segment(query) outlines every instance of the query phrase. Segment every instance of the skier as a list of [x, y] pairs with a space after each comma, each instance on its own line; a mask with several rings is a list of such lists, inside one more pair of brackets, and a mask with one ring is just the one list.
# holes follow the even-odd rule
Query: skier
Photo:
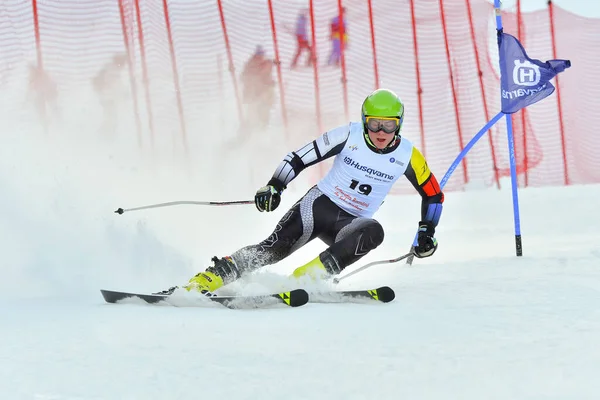
[[243, 88], [243, 101], [246, 106], [246, 112], [247, 120], [245, 124], [246, 131], [264, 130], [268, 126], [270, 111], [273, 106], [275, 97], [275, 82], [272, 76], [272, 71], [275, 61], [267, 58], [264, 49], [259, 44], [256, 48], [254, 53], [245, 65], [241, 77]]
[[348, 33], [346, 21], [344, 17], [347, 9], [344, 7], [341, 12], [341, 14], [331, 19], [330, 26], [330, 30], [331, 50], [327, 65], [332, 65], [339, 66], [341, 61], [342, 45], [344, 50], [346, 50], [348, 46]]
[[362, 122], [354, 122], [332, 129], [298, 150], [290, 152], [279, 165], [267, 185], [257, 190], [254, 203], [260, 212], [271, 212], [277, 209], [283, 192], [294, 178], [304, 169], [335, 155], [333, 166], [326, 176], [306, 193], [280, 220], [272, 234], [260, 243], [244, 247], [223, 258], [213, 257], [214, 264], [190, 279], [185, 289], [208, 294], [258, 268], [279, 262], [315, 238], [319, 238], [329, 247], [308, 263], [296, 269], [292, 275], [296, 277], [307, 275], [315, 279], [322, 279], [335, 275], [380, 245], [384, 238], [384, 229], [372, 216], [379, 208], [393, 185], [401, 175], [405, 175], [422, 197], [421, 217], [418, 227], [418, 243], [414, 255], [420, 258], [432, 256], [438, 247], [434, 234], [441, 215], [444, 196], [435, 177], [431, 172], [421, 152], [408, 140], [400, 135], [404, 114], [404, 104], [393, 91], [378, 88], [365, 99], [362, 106]]
[[106, 62], [92, 80], [93, 87], [99, 99], [103, 112], [103, 118], [100, 131], [104, 136], [113, 137], [117, 132], [119, 117], [119, 109], [121, 105], [120, 99], [128, 92], [121, 79], [121, 74], [128, 64], [128, 57], [126, 53], [117, 53], [111, 59]]
[[305, 49], [308, 53], [308, 56], [306, 64], [307, 67], [311, 66], [314, 61], [314, 57], [313, 50], [310, 44], [308, 36], [308, 10], [301, 10], [297, 18], [296, 23], [295, 34], [297, 43], [296, 52], [293, 59], [291, 64], [290, 69], [295, 69], [301, 55]]

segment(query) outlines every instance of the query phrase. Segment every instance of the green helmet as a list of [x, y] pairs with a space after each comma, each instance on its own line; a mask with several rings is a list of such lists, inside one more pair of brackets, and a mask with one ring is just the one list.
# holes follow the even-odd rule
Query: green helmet
[[[393, 91], [386, 89], [378, 89], [371, 93], [364, 101], [362, 107], [362, 118], [364, 130], [364, 138], [370, 149], [381, 154], [394, 148], [399, 142], [400, 132], [402, 125], [404, 113], [404, 104], [400, 99]], [[378, 149], [371, 141], [369, 137], [369, 131], [367, 117], [399, 118], [397, 126], [394, 132], [394, 138], [385, 149]]]
[[382, 117], [395, 117], [402, 120], [404, 112], [404, 106], [401, 100], [393, 91], [386, 89], [378, 89], [371, 93], [364, 101], [362, 107], [362, 117], [364, 123], [367, 116]]

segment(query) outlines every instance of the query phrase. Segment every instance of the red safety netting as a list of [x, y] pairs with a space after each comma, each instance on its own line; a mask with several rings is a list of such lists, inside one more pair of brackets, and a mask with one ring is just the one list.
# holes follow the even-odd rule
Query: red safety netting
[[[23, 87], [35, 86], [48, 97], [72, 96], [83, 86], [95, 87], [104, 110], [119, 122], [102, 126], [101, 135], [123, 123], [135, 128], [126, 130], [142, 149], [168, 148], [191, 157], [206, 137], [205, 126], [218, 126], [228, 140], [255, 140], [244, 124], [258, 112], [269, 124], [263, 135], [284, 140], [288, 149], [299, 146], [327, 129], [360, 118], [360, 106], [365, 96], [376, 87], [387, 87], [397, 92], [407, 104], [403, 134], [421, 148], [439, 179], [469, 140], [500, 110], [498, 62], [493, 6], [485, 0], [409, 0], [402, 2], [387, 0], [217, 1], [213, 3], [176, 0], [67, 0], [53, 3], [25, 0], [0, 4], [0, 83], [4, 110], [13, 106], [15, 96], [25, 97]], [[531, 57], [540, 59], [569, 58], [574, 66], [553, 80], [558, 89], [552, 96], [512, 116], [519, 183], [523, 186], [600, 182], [600, 167], [595, 156], [600, 150], [600, 137], [594, 133], [599, 121], [600, 85], [594, 78], [595, 66], [600, 62], [600, 21], [574, 14], [551, 4], [545, 9], [529, 13], [502, 11], [505, 31], [519, 37]], [[503, 119], [476, 145], [448, 182], [447, 190], [498, 185], [498, 179], [509, 175], [508, 152], [505, 124]], [[264, 91], [271, 94], [260, 110], [249, 104], [246, 91], [248, 83], [243, 77], [247, 62], [259, 47], [271, 61], [271, 84]], [[290, 68], [297, 49], [296, 23], [299, 13], [305, 12], [307, 36], [317, 61], [310, 65], [310, 52], [302, 53], [296, 68]], [[347, 41], [342, 41], [339, 64], [328, 64], [332, 49], [332, 19], [341, 14], [345, 17]], [[102, 89], [112, 75], [101, 71], [119, 71], [113, 64], [121, 66], [127, 89], [118, 95], [118, 107], [112, 106], [116, 95], [102, 97]], [[125, 66], [114, 60], [124, 54]], [[407, 188], [401, 184], [397, 193]]]

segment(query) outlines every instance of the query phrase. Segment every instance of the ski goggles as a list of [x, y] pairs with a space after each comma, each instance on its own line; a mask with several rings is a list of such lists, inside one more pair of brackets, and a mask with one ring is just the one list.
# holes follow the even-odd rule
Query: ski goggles
[[401, 118], [393, 117], [373, 117], [367, 116], [365, 119], [366, 125], [369, 131], [378, 132], [382, 130], [386, 133], [391, 134], [396, 132], [400, 125], [402, 120]]

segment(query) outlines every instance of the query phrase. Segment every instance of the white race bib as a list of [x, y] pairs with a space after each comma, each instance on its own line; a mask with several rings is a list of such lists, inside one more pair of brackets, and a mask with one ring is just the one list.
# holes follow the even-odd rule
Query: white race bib
[[392, 152], [385, 154], [380, 154], [373, 151], [367, 146], [363, 134], [363, 124], [358, 122], [349, 123], [350, 132], [344, 148], [340, 153], [336, 155], [331, 169], [328, 173], [317, 185], [319, 189], [341, 208], [355, 216], [371, 218], [381, 205], [397, 179], [404, 174], [411, 157], [413, 146], [409, 140], [402, 138], [399, 146]]

